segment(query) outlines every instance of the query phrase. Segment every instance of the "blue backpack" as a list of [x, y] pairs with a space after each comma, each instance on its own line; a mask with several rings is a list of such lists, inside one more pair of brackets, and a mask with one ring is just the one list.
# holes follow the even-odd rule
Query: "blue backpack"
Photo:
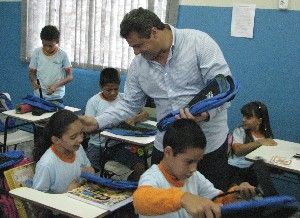
[[[201, 114], [201, 113], [220, 106], [227, 102], [231, 101], [235, 96], [239, 90], [239, 86], [237, 82], [234, 78], [230, 76], [226, 76], [219, 74], [213, 79], [209, 81], [205, 88], [200, 91], [188, 104], [185, 108], [189, 108], [190, 113], [195, 116]], [[175, 117], [181, 113], [179, 109], [172, 112], [167, 115], [158, 122], [157, 127], [160, 131], [165, 131], [169, 125], [175, 122], [176, 118]]]
[[52, 112], [56, 111], [60, 109], [64, 109], [66, 107], [61, 103], [52, 101], [48, 101], [39, 97], [32, 95], [28, 95], [24, 98], [23, 99], [23, 103], [25, 103], [37, 108], [41, 109], [47, 112]]
[[8, 151], [3, 153], [0, 153], [0, 169], [2, 172], [4, 168], [5, 169], [12, 166], [16, 164], [22, 160], [23, 160], [24, 156], [24, 155], [23, 151], [13, 150], [12, 151]]

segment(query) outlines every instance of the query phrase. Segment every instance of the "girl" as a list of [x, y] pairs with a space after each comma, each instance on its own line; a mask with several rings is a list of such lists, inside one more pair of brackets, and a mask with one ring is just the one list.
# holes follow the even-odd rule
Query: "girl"
[[245, 159], [245, 155], [246, 155], [257, 148], [263, 145], [269, 146], [273, 146], [277, 144], [273, 139], [273, 136], [269, 120], [268, 111], [266, 106], [262, 103], [258, 101], [254, 101], [246, 104], [242, 107], [241, 112], [243, 116], [243, 125], [233, 130], [233, 140], [231, 153], [228, 159], [228, 162], [230, 167], [233, 180], [232, 183], [238, 184], [243, 181], [244, 182], [248, 182], [252, 185], [256, 186], [257, 184], [256, 176], [251, 166], [253, 163]]
[[51, 117], [44, 130], [43, 136], [34, 149], [33, 154], [34, 159], [37, 163], [33, 180], [33, 188], [44, 192], [55, 193], [63, 193], [79, 186], [80, 184], [78, 180], [80, 176], [81, 172], [94, 172], [94, 171], [81, 145], [83, 138], [82, 124], [77, 115], [70, 111], [66, 110], [60, 110]]

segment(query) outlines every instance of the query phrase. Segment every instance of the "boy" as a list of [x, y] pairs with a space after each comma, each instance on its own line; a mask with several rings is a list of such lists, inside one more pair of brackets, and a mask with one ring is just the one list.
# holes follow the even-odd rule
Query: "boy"
[[[177, 218], [175, 217], [189, 217], [190, 214], [193, 217], [220, 217], [221, 215], [219, 204], [215, 203], [211, 200], [223, 192], [214, 187], [213, 184], [197, 171], [197, 164], [203, 157], [206, 140], [204, 134], [199, 126], [195, 121], [184, 119], [179, 119], [170, 126], [166, 132], [163, 139], [164, 153], [163, 159], [159, 165], [154, 165], [143, 174], [140, 179], [138, 188], [133, 195], [133, 201], [135, 209], [141, 216], [140, 217], [148, 216]], [[255, 187], [251, 186], [247, 182], [233, 188], [233, 190], [240, 190], [241, 195], [244, 199], [255, 195]], [[228, 195], [221, 200], [221, 197], [217, 198], [218, 203], [223, 203], [228, 199]]]
[[[94, 117], [99, 115], [103, 113], [106, 109], [114, 106], [119, 100], [123, 96], [119, 94], [119, 90], [120, 80], [119, 73], [116, 69], [112, 68], [105, 68], [101, 73], [100, 77], [99, 86], [101, 91], [89, 99], [86, 106], [85, 115], [93, 116]], [[129, 167], [133, 172], [129, 175], [128, 180], [138, 181], [139, 177], [145, 170], [143, 159], [132, 153], [127, 149], [124, 148], [124, 146], [115, 146], [114, 149], [113, 155], [113, 159]], [[103, 152], [103, 148], [105, 145], [106, 137], [99, 137], [99, 134], [94, 134], [90, 136], [87, 151], [87, 155], [96, 171], [101, 170], [100, 162], [101, 160], [101, 156]], [[148, 113], [143, 111], [135, 117], [128, 120], [128, 123], [132, 124], [146, 120], [148, 116]], [[116, 144], [118, 142], [114, 141], [110, 145]]]
[[47, 25], [41, 30], [40, 36], [43, 46], [34, 50], [32, 55], [31, 60], [29, 67], [29, 76], [33, 90], [34, 90], [34, 94], [47, 100], [55, 100], [61, 102], [65, 94], [65, 84], [69, 83], [73, 78], [71, 65], [68, 57], [65, 51], [62, 50], [58, 45], [60, 36], [60, 32], [56, 27], [51, 25]]

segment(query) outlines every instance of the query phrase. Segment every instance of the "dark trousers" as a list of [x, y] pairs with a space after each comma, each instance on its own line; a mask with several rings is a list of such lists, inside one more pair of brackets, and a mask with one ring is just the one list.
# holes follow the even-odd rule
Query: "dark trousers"
[[230, 179], [230, 183], [233, 184], [239, 184], [242, 182], [247, 182], [254, 186], [257, 186], [258, 184], [256, 174], [253, 168], [253, 165], [247, 168], [240, 168], [230, 165], [229, 164]]
[[198, 166], [198, 171], [202, 174], [210, 181], [214, 184], [215, 187], [225, 192], [229, 187], [229, 169], [227, 153], [228, 144], [227, 139], [226, 139], [224, 143], [216, 150], [210, 153], [206, 154], [205, 154], [203, 159], [199, 161]]

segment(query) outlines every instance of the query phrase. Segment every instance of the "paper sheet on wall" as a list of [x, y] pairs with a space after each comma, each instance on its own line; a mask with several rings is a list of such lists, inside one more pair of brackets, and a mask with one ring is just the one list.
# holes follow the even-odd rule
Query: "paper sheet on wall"
[[254, 38], [253, 37], [254, 20], [255, 14], [255, 4], [243, 4], [239, 5], [234, 5], [233, 8], [232, 12], [231, 31], [231, 36], [238, 37]]

